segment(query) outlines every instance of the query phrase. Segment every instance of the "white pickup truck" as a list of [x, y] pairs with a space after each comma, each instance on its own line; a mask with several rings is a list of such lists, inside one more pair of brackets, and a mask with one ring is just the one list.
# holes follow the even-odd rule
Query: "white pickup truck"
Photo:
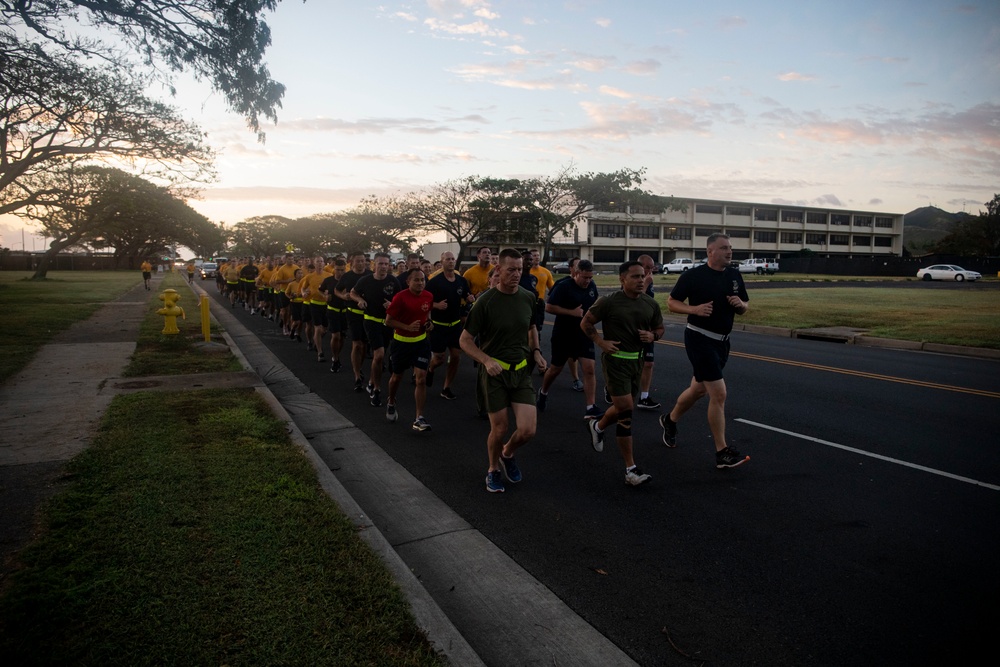
[[692, 259], [688, 258], [678, 258], [666, 263], [662, 266], [661, 272], [665, 274], [676, 273], [681, 273], [694, 266], [695, 265]]
[[776, 259], [770, 258], [752, 258], [741, 261], [738, 268], [740, 273], [773, 274], [777, 273], [779, 269], [779, 265]]

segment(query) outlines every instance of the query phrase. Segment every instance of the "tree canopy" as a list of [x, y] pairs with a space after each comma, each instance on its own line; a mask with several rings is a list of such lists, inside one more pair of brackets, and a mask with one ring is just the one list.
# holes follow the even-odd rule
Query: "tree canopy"
[[934, 248], [934, 252], [949, 254], [967, 255], [981, 257], [1000, 257], [1000, 194], [995, 194], [993, 199], [985, 204], [986, 210], [980, 212], [978, 216], [956, 221], [955, 225], [950, 233], [938, 242]]

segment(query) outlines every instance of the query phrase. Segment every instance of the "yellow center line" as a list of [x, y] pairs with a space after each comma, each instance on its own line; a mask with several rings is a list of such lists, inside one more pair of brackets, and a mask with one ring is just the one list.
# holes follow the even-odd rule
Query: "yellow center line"
[[[731, 356], [808, 369], [841, 374], [870, 379], [968, 394], [990, 398], [1000, 398], [1000, 392], [996, 392], [923, 381], [880, 374], [846, 369], [784, 359], [731, 351]], [[683, 348], [683, 343], [662, 340], [657, 343]]]

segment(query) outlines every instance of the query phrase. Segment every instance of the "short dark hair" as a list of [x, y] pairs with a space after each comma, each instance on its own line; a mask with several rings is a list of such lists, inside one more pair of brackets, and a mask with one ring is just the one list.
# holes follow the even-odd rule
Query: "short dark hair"
[[710, 246], [710, 245], [720, 238], [730, 239], [730, 236], [721, 232], [717, 232], [707, 236], [706, 247]]
[[499, 256], [499, 262], [506, 258], [523, 259], [522, 254], [515, 249], [511, 248], [507, 248], [500, 251]]
[[581, 259], [577, 261], [577, 270], [582, 271], [593, 271], [594, 267], [593, 263], [589, 260], [585, 259]]
[[581, 260], [579, 257], [573, 257], [569, 259], [568, 264], [570, 268], [571, 269], [578, 264]]
[[405, 275], [405, 281], [408, 283], [412, 275], [416, 272], [424, 273], [422, 269], [417, 267], [415, 267], [408, 270]]
[[484, 246], [479, 248], [478, 248], [476, 252], [477, 256], [483, 249], [488, 250], [492, 255], [492, 249], [488, 246]]
[[620, 277], [624, 275], [634, 266], [642, 266], [639, 262], [634, 260], [630, 260], [623, 263], [619, 266], [619, 275]]
[[346, 267], [346, 263], [345, 259], [338, 257], [333, 262], [336, 267]]

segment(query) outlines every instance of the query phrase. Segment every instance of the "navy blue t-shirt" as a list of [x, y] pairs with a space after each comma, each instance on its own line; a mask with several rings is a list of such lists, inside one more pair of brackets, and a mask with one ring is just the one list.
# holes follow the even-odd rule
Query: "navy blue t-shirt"
[[732, 267], [727, 267], [721, 271], [714, 270], [706, 264], [682, 272], [669, 297], [679, 301], [687, 301], [688, 305], [696, 306], [709, 302], [713, 302], [713, 313], [708, 318], [689, 314], [687, 320], [689, 324], [722, 335], [728, 335], [732, 329], [735, 311], [727, 300], [730, 295], [737, 295], [744, 301], [749, 301], [743, 279], [738, 270]]

